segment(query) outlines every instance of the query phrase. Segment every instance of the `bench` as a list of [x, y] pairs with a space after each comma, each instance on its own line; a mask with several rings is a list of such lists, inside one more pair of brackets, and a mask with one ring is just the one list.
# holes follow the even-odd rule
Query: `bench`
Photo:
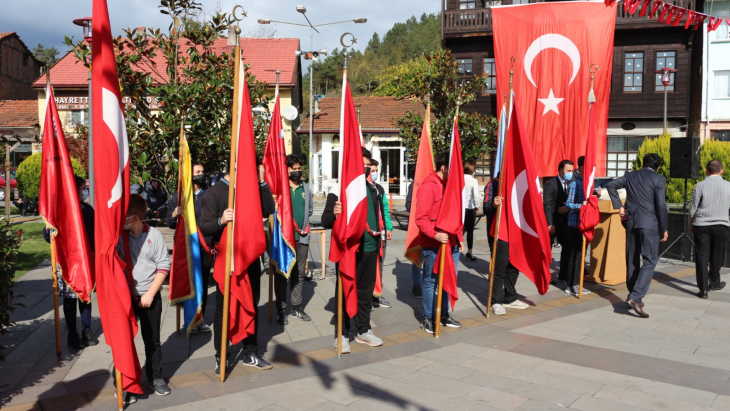
[[[403, 210], [393, 210], [391, 213], [391, 219], [395, 219], [399, 225], [401, 229], [406, 230], [408, 229], [408, 224], [410, 212]], [[476, 220], [475, 225], [479, 223], [481, 219], [484, 215], [483, 211], [477, 209]]]

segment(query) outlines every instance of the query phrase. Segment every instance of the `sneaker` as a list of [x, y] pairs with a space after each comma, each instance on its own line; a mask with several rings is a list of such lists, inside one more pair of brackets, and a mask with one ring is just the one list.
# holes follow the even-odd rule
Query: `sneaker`
[[197, 331], [201, 333], [211, 333], [212, 330], [211, 329], [207, 324], [203, 323], [197, 327]]
[[292, 316], [301, 320], [302, 321], [306, 322], [310, 322], [311, 321], [311, 317], [303, 311], [304, 310], [300, 308], [296, 308], [292, 310], [291, 316]]
[[440, 324], [447, 327], [454, 328], [461, 328], [462, 324], [456, 320], [449, 316], [445, 317], [442, 317]]
[[[351, 350], [349, 341], [349, 337], [343, 335], [342, 340], [342, 348], [341, 353], [343, 354], [347, 354], [351, 353]], [[337, 339], [335, 336], [334, 343], [334, 347], [336, 351], [337, 349]]]
[[424, 319], [420, 324], [420, 328], [427, 332], [427, 333], [432, 334], [434, 333], [433, 321], [430, 319]]
[[507, 304], [502, 305], [504, 308], [517, 309], [526, 309], [530, 307], [529, 305], [519, 300], [516, 300], [512, 302]]
[[[380, 298], [375, 296], [373, 296], [371, 304], [373, 309], [375, 308], [379, 308], [380, 306]], [[372, 312], [372, 309], [371, 310]]]
[[356, 335], [356, 341], [359, 343], [366, 344], [373, 347], [381, 346], [383, 344], [382, 340], [373, 334], [371, 329], [365, 333]]
[[[123, 391], [122, 395], [123, 397], [123, 404], [133, 404], [137, 402], [137, 399], [135, 395], [127, 391]], [[118, 399], [116, 390], [115, 389], [114, 393], [114, 397]]]
[[590, 293], [592, 292], [587, 289], [583, 288], [582, 291], [582, 295], [587, 295], [592, 294]]
[[198, 327], [194, 327], [196, 328], [191, 329], [189, 333], [192, 335], [193, 334], [198, 334], [200, 331]]
[[151, 384], [150, 382], [150, 387], [154, 390], [156, 395], [165, 396], [169, 394], [170, 394], [171, 390], [162, 378], [156, 378]]
[[265, 370], [272, 369], [273, 365], [263, 359], [264, 358], [257, 354], [247, 354], [249, 355], [244, 354], [242, 359], [242, 363], [247, 366], [255, 367], [261, 370]]
[[391, 303], [386, 300], [385, 299], [383, 296], [379, 297], [379, 306], [381, 307], [388, 308], [392, 307]]
[[82, 343], [86, 346], [94, 346], [99, 344], [98, 340], [94, 335], [91, 329], [87, 329], [83, 331], [82, 336]]
[[422, 290], [420, 286], [414, 286], [412, 289], [411, 295], [416, 298], [418, 299], [422, 299]]
[[288, 320], [285, 309], [279, 309], [277, 313], [277, 320], [275, 321], [281, 325], [288, 325]]
[[74, 333], [68, 335], [68, 341], [67, 339], [68, 345], [69, 347], [78, 350], [80, 350], [86, 347], [81, 339], [78, 334]]
[[[220, 375], [220, 358], [221, 357], [217, 356], [215, 358], [215, 369], [214, 371], [216, 375]], [[226, 361], [226, 371], [229, 371], [230, 369], [230, 365], [228, 361]]]
[[501, 304], [493, 304], [491, 308], [492, 313], [493, 313], [496, 315], [506, 315], [506, 311], [503, 305]]
[[564, 289], [565, 293], [569, 294], [573, 296], [577, 296], [578, 295], [576, 286], [567, 286], [565, 290]]

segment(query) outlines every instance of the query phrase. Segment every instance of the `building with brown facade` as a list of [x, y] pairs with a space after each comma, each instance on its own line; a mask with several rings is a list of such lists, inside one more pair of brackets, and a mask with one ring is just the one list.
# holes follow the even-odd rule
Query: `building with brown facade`
[[7, 32], [5, 33], [0, 33], [0, 100], [35, 100], [37, 97], [37, 92], [32, 89], [32, 84], [41, 74], [41, 68], [45, 65], [33, 56], [33, 54], [23, 42], [16, 32]]

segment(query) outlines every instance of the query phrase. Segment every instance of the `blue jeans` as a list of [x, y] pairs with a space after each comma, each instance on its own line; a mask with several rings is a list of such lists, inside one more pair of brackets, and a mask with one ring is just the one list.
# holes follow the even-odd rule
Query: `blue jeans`
[[[423, 267], [418, 267], [418, 265], [414, 264], [412, 264], [412, 286], [414, 287], [419, 286], [420, 288], [421, 284], [421, 278]], [[423, 255], [421, 251], [421, 257], [419, 258], [423, 258]]]
[[[437, 285], [438, 275], [434, 275], [433, 272], [435, 261], [438, 254], [439, 248], [422, 248], [423, 258], [424, 258], [423, 271], [422, 299], [424, 311], [424, 318], [429, 319], [433, 319], [436, 310], [438, 286]], [[448, 294], [444, 293], [442, 297], [442, 302], [441, 313], [442, 317], [448, 316], [449, 301]], [[452, 247], [452, 257], [455, 265], [455, 269], [458, 275], [458, 264], [460, 252], [458, 247]]]

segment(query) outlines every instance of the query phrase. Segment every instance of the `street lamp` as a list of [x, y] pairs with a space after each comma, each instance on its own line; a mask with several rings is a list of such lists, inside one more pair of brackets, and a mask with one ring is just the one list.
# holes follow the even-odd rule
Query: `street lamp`
[[[88, 156], [89, 180], [89, 201], [91, 205], [94, 205], [95, 190], [94, 175], [93, 142], [92, 99], [92, 75], [91, 70], [89, 70], [88, 87], [88, 102], [87, 106], [88, 112], [88, 146], [89, 152]], [[73, 20], [74, 24], [82, 27], [84, 39], [88, 43], [90, 48], [92, 47], [92, 17], [86, 17]]]
[[[313, 36], [315, 31], [319, 33], [316, 27], [345, 23], [352, 23], [361, 24], [367, 22], [367, 18], [358, 18], [349, 20], [318, 24], [312, 24], [306, 15], [307, 8], [302, 5], [297, 5], [296, 10], [304, 16], [308, 24], [293, 23], [268, 19], [258, 19], [259, 24], [268, 24], [275, 23], [309, 27], [310, 29], [310, 50], [314, 50], [313, 43]], [[311, 63], [309, 66], [310, 92], [309, 117], [309, 155], [310, 159], [309, 182], [310, 187], [314, 187], [313, 171], [315, 168], [313, 162], [314, 157], [313, 152], [313, 79], [312, 74], [313, 66]], [[317, 58], [320, 54], [327, 55], [327, 50], [323, 49], [318, 51], [297, 51], [297, 56], [305, 56], [305, 59]]]
[[668, 130], [667, 115], [667, 94], [669, 86], [673, 84], [673, 73], [679, 72], [677, 71], [679, 70], [666, 67], [655, 71], [655, 73], [661, 75], [661, 81], [663, 85], [664, 91], [664, 128]]

